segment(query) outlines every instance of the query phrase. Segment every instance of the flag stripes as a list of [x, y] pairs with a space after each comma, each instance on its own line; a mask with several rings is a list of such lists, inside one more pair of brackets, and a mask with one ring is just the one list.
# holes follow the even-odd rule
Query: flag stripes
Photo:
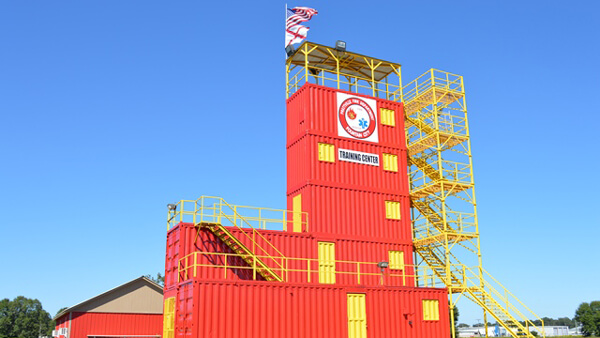
[[306, 7], [295, 7], [293, 8], [288, 8], [286, 14], [286, 40], [285, 45], [286, 47], [291, 44], [300, 42], [306, 38], [309, 28], [299, 24], [308, 21], [312, 18], [312, 16], [319, 13], [314, 9]]

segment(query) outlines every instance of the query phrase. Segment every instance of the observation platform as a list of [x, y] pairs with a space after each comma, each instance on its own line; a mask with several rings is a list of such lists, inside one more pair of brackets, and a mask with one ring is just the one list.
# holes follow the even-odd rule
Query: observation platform
[[357, 93], [365, 94], [394, 101], [402, 101], [401, 65], [396, 63], [322, 45], [306, 41], [286, 59], [286, 92], [288, 98], [305, 83], [313, 83]]

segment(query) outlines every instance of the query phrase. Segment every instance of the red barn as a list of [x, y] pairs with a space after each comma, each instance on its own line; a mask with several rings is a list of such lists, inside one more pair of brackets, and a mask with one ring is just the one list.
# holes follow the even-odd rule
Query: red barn
[[162, 313], [163, 287], [145, 277], [140, 277], [64, 310], [55, 316], [56, 326], [53, 336], [59, 338], [88, 338], [111, 337], [160, 337], [162, 333]]

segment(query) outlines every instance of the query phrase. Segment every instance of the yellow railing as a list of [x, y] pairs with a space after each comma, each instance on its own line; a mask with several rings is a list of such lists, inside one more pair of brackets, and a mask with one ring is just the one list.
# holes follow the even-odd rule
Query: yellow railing
[[[486, 296], [492, 296], [486, 300], [490, 300], [496, 309], [505, 311], [507, 315], [525, 323], [525, 325], [520, 324], [527, 328], [527, 332], [531, 328], [540, 333], [544, 333], [543, 326], [543, 320], [514, 295], [483, 268], [474, 267], [472, 268], [466, 268], [464, 277], [466, 285], [474, 290], [481, 288], [481, 280], [478, 272], [480, 268], [486, 278], [483, 279], [484, 283], [483, 289], [486, 291]], [[532, 317], [542, 322], [541, 329], [532, 322], [531, 317]], [[516, 304], [520, 305], [522, 308], [517, 308]], [[526, 316], [523, 312], [527, 314]]]
[[434, 217], [439, 217], [440, 221], [434, 224], [423, 215], [414, 220], [414, 240], [418, 240], [439, 235], [446, 231], [449, 231], [459, 233], [470, 233], [475, 234], [478, 232], [477, 225], [474, 219], [474, 214], [470, 213], [451, 211], [446, 211], [446, 222], [443, 222], [441, 212]]
[[399, 64], [373, 58], [347, 51], [341, 51], [334, 48], [305, 41], [295, 53], [286, 60], [286, 94], [288, 98], [306, 83], [311, 83], [387, 99], [396, 101], [400, 101], [402, 97], [401, 68]]
[[178, 223], [185, 222], [196, 224], [203, 223], [217, 223], [227, 226], [233, 226], [269, 230], [288, 231], [293, 225], [295, 221], [293, 216], [297, 216], [303, 232], [309, 232], [308, 216], [308, 212], [294, 212], [289, 210], [244, 206], [231, 205], [226, 202], [220, 197], [207, 196], [203, 196], [195, 200], [182, 200], [175, 204], [176, 208], [169, 211], [168, 215], [167, 230], [169, 230]]
[[466, 137], [467, 133], [466, 120], [464, 116], [460, 116], [454, 109], [448, 108], [443, 111], [432, 112], [422, 110], [410, 116], [410, 119], [414, 120], [423, 126], [408, 126], [407, 135], [409, 145], [431, 136], [430, 131], [437, 132], [441, 132], [450, 135], [462, 137]]
[[[283, 268], [282, 261], [285, 256], [251, 224], [253, 223], [266, 228], [268, 224], [280, 224], [286, 231], [288, 222], [294, 222], [294, 220], [288, 220], [288, 214], [301, 216], [302, 229], [308, 230], [307, 213], [265, 208], [256, 208], [244, 206], [232, 206], [219, 197], [203, 196], [196, 200], [182, 200], [169, 208], [168, 217], [168, 230], [180, 222], [189, 222], [195, 225], [210, 224], [216, 224], [224, 226], [232, 226], [240, 229], [239, 236], [247, 239], [247, 244], [234, 236], [232, 240], [246, 247], [251, 253], [255, 265], [262, 265], [255, 260], [263, 257], [262, 261], [266, 268], [274, 270]], [[278, 214], [281, 212], [283, 218], [263, 217], [267, 214], [274, 213]], [[240, 215], [239, 211], [254, 212], [247, 218]]]
[[[438, 161], [434, 159], [427, 163], [429, 169], [437, 172], [441, 172], [441, 179], [449, 182], [465, 184], [472, 184], [471, 167], [469, 164], [446, 160]], [[412, 182], [415, 188], [415, 190], [423, 188], [432, 183], [436, 183], [431, 178], [431, 174], [423, 171], [423, 169], [413, 165], [409, 173]], [[441, 162], [442, 168], [438, 167]]]
[[[377, 262], [366, 262], [337, 260], [333, 261], [334, 271], [322, 271], [319, 267], [319, 259], [310, 258], [281, 257], [281, 265], [271, 269], [282, 277], [284, 282], [319, 283], [319, 274], [334, 273], [336, 284], [378, 285], [395, 286], [415, 286], [417, 279], [422, 286], [442, 288], [446, 285], [436, 274], [434, 270], [429, 267], [420, 267], [406, 264], [403, 269], [395, 269], [385, 268], [383, 273]], [[250, 279], [255, 280], [260, 274], [256, 271], [261, 268], [255, 264], [250, 266], [242, 261], [243, 255], [232, 253], [202, 252], [193, 252], [182, 258], [179, 263], [179, 273], [181, 280], [185, 280], [202, 275], [202, 269], [211, 269], [204, 272], [216, 269], [223, 270], [212, 275], [216, 278], [229, 278], [228, 272], [234, 270], [245, 271], [251, 274]], [[270, 257], [256, 255], [260, 259], [269, 259]]]
[[[422, 271], [430, 270], [440, 280], [445, 280], [448, 267], [450, 274], [450, 282], [445, 281], [445, 286], [457, 289], [466, 290], [468, 296], [474, 301], [482, 306], [488, 307], [490, 313], [505, 325], [519, 327], [519, 324], [527, 330], [531, 327], [541, 333], [543, 332], [543, 322], [540, 317], [531, 310], [484, 269], [479, 267], [469, 267], [459, 262], [456, 257], [450, 252], [451, 263], [447, 265], [442, 261], [440, 266], [427, 266]], [[431, 247], [433, 254], [439, 258], [445, 257], [439, 248]], [[542, 329], [535, 325], [530, 318], [532, 317], [542, 322]], [[418, 282], [418, 286], [428, 286], [421, 276]], [[480, 269], [483, 275], [488, 278], [481, 278], [479, 273]], [[519, 304], [521, 308], [516, 307], [515, 304]], [[513, 323], [516, 319], [520, 323]]]
[[464, 94], [464, 89], [462, 76], [435, 69], [431, 69], [431, 70], [423, 74], [403, 87], [404, 97], [404, 102], [410, 101], [425, 93], [430, 89], [434, 87], [458, 94]]
[[345, 89], [351, 92], [362, 94], [371, 95], [375, 92], [375, 97], [383, 98], [388, 100], [399, 101], [401, 97], [402, 89], [399, 85], [391, 84], [384, 81], [376, 81], [373, 87], [371, 79], [358, 77], [350, 77], [342, 75], [338, 78], [337, 74], [326, 69], [311, 65], [311, 69], [315, 73], [307, 73], [295, 66], [290, 67], [290, 74], [288, 80], [288, 86], [291, 93], [295, 92], [305, 83], [311, 81], [316, 84], [329, 87]]

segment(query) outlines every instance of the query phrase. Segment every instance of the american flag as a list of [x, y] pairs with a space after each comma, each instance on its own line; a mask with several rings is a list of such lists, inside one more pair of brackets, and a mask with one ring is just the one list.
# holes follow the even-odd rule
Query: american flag
[[295, 7], [293, 8], [288, 8], [286, 14], [286, 34], [285, 45], [286, 47], [291, 44], [300, 42], [306, 38], [309, 28], [299, 24], [310, 20], [312, 16], [319, 13], [314, 9], [306, 7]]

